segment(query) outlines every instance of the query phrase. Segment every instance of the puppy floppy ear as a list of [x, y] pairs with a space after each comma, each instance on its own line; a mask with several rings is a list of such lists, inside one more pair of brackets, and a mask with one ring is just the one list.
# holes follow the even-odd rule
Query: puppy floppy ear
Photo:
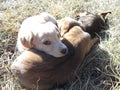
[[22, 43], [25, 48], [32, 48], [33, 47], [33, 43], [31, 42], [33, 42], [34, 34], [31, 32], [28, 33], [20, 38], [21, 43]]

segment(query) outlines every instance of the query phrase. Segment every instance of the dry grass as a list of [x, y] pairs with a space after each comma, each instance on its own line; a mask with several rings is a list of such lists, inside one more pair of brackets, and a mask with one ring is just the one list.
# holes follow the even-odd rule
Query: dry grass
[[49, 12], [54, 15], [57, 19], [61, 18], [65, 16], [70, 16], [74, 18], [75, 11], [76, 12], [80, 10], [84, 10], [89, 11], [93, 13], [100, 12], [110, 11], [113, 13], [112, 14], [108, 16], [110, 25], [110, 29], [106, 32], [110, 34], [103, 40], [102, 38], [101, 40], [100, 44], [94, 47], [90, 53], [86, 58], [86, 62], [81, 67], [78, 74], [77, 74], [75, 79], [70, 81], [68, 84], [58, 89], [57, 85], [54, 89], [55, 90], [120, 90], [120, 30], [120, 9], [119, 5], [120, 1], [118, 0], [98, 0], [100, 1], [94, 0], [65, 0], [14, 0], [0, 0], [0, 90], [22, 90], [21, 87], [14, 77], [10, 71], [10, 66], [13, 61], [19, 55], [15, 48], [16, 44], [17, 32], [19, 28], [21, 23], [26, 17], [38, 14], [41, 12], [45, 11]]

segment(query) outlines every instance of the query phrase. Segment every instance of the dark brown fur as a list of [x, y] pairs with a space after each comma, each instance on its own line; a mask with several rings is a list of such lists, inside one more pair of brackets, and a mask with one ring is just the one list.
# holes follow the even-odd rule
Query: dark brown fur
[[[47, 90], [51, 88], [56, 84], [60, 85], [65, 83], [75, 77], [77, 70], [84, 60], [84, 59], [86, 55], [90, 50], [93, 45], [98, 41], [98, 38], [95, 38], [91, 39], [89, 34], [83, 31], [83, 29], [79, 26], [78, 25], [77, 21], [71, 28], [67, 27], [70, 30], [65, 30], [66, 32], [63, 36], [63, 40], [62, 38], [63, 43], [65, 43], [69, 50], [69, 54], [64, 57], [60, 58], [55, 58], [37, 50], [33, 49], [23, 52], [13, 63], [11, 67], [13, 72], [15, 72], [15, 73], [22, 85], [26, 87], [27, 88], [33, 88], [39, 90]], [[67, 22], [67, 24], [63, 24], [61, 27], [61, 29], [72, 24], [69, 23], [73, 23], [68, 20], [69, 19], [64, 18], [65, 22]], [[71, 20], [73, 20], [72, 18]], [[69, 25], [67, 25], [68, 23]]]
[[108, 18], [107, 20], [106, 16], [108, 13], [112, 13], [110, 12], [103, 13], [97, 14], [93, 14], [89, 12], [84, 12], [82, 13], [77, 13], [76, 16], [77, 21], [82, 23], [82, 25], [85, 29], [84, 30], [90, 34], [92, 38], [96, 36], [96, 32], [98, 34], [103, 30], [107, 30], [109, 27], [108, 22]]

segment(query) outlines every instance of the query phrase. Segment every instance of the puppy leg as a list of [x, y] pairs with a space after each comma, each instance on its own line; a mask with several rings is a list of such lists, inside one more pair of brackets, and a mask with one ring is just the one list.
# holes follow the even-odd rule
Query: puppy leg
[[89, 53], [89, 52], [94, 45], [98, 42], [99, 42], [99, 38], [97, 37], [90, 39], [88, 44], [87, 51], [86, 49], [87, 53]]

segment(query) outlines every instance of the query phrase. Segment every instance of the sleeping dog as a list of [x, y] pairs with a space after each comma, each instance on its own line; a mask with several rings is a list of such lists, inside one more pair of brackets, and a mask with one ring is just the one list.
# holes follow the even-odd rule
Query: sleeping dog
[[29, 49], [34, 48], [38, 50], [42, 51], [55, 57], [61, 57], [66, 55], [68, 50], [66, 46], [61, 42], [59, 38], [57, 22], [55, 18], [53, 16], [46, 12], [45, 12], [38, 15], [29, 17], [23, 21], [23, 22], [18, 33], [18, 35], [17, 46], [19, 51], [22, 52]]
[[62, 37], [62, 41], [68, 48], [68, 54], [65, 56], [60, 58], [56, 58], [52, 57], [49, 55], [36, 49], [30, 49], [25, 51], [15, 60], [11, 66], [12, 71], [15, 73], [18, 78], [20, 82], [24, 87], [33, 89], [42, 90], [47, 90], [52, 88], [55, 84], [60, 85], [65, 83], [74, 78], [77, 71], [77, 70], [84, 60], [85, 57], [91, 49], [95, 43], [99, 40], [97, 37], [91, 38], [90, 34], [84, 31], [81, 27], [77, 21], [71, 18], [62, 18], [58, 24], [60, 27], [61, 32], [63, 32], [65, 31], [64, 35]]

